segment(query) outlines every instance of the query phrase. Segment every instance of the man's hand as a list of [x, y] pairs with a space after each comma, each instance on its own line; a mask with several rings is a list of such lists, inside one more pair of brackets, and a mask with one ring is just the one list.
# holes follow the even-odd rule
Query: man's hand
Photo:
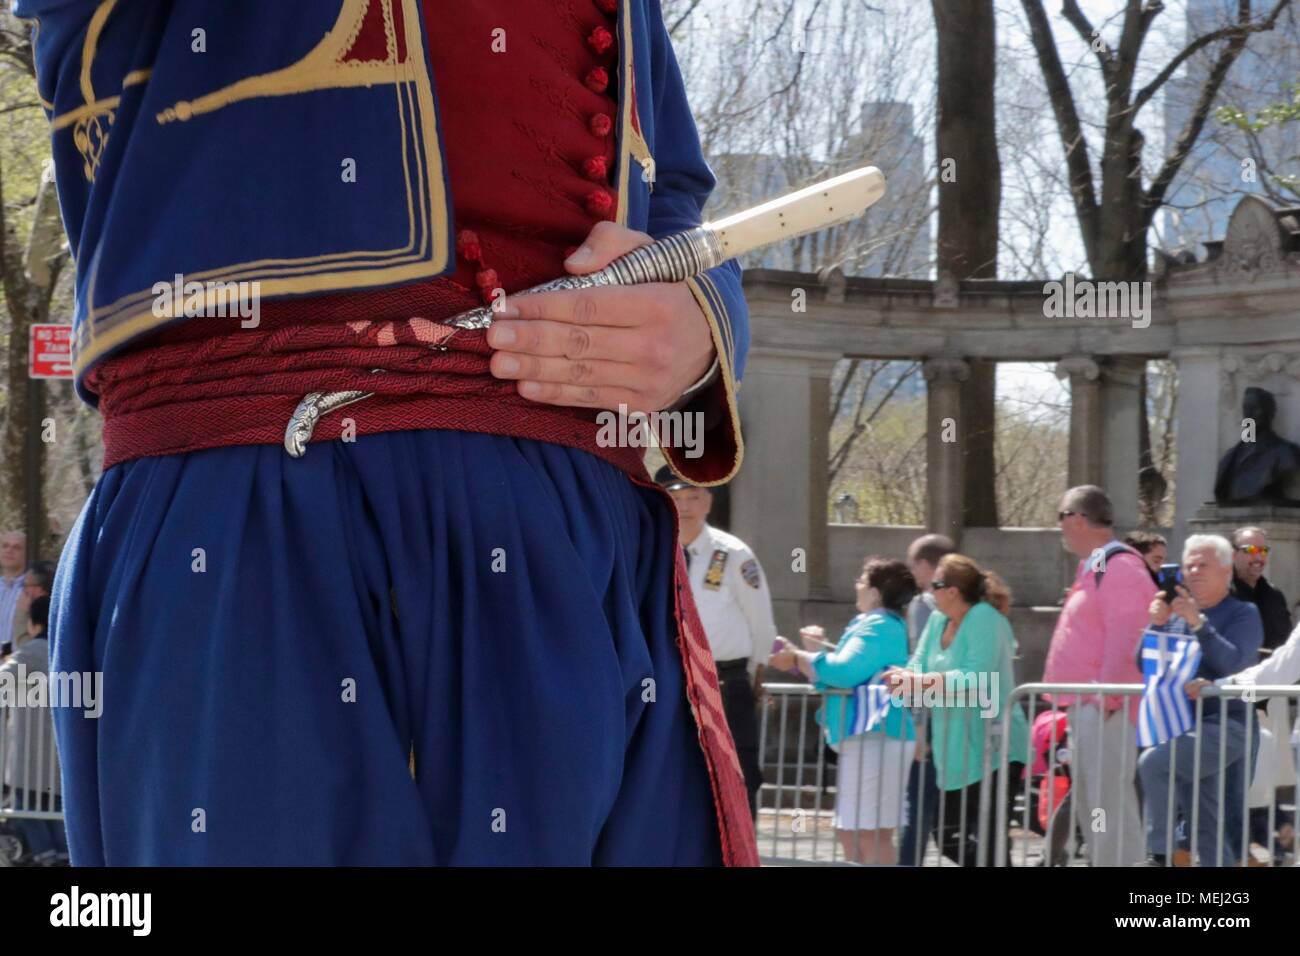
[[1203, 623], [1203, 619], [1197, 603], [1188, 590], [1183, 585], [1176, 585], [1177, 596], [1170, 603], [1171, 612], [1183, 618], [1195, 632]]
[[1163, 627], [1172, 615], [1170, 605], [1159, 596], [1152, 600], [1149, 606], [1149, 617], [1151, 626], [1156, 627]]
[[[541, 403], [617, 410], [621, 403], [630, 411], [653, 412], [672, 406], [711, 366], [715, 353], [708, 322], [685, 282], [561, 291], [505, 297], [505, 308], [497, 312], [487, 334], [488, 344], [497, 350], [489, 364], [494, 377], [516, 380], [519, 395]], [[647, 234], [604, 221], [595, 225], [582, 246], [564, 265], [573, 275], [598, 271], [620, 255], [654, 241]]]

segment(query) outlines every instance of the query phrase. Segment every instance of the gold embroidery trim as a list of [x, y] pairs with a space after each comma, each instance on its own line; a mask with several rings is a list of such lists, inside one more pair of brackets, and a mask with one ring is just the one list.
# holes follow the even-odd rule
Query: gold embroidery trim
[[626, 227], [628, 221], [629, 205], [630, 162], [632, 129], [631, 118], [633, 59], [632, 47], [631, 2], [620, 2], [619, 7], [620, 12], [619, 45], [621, 85], [620, 102], [620, 135], [619, 140], [622, 154], [619, 173], [616, 215], [615, 222]]
[[675, 475], [705, 487], [721, 485], [731, 480], [738, 471], [743, 461], [744, 451], [743, 438], [738, 414], [737, 383], [734, 377], [733, 354], [729, 344], [731, 334], [722, 298], [706, 274], [685, 280], [709, 323], [712, 337], [719, 359], [720, 372], [723, 378], [727, 409], [736, 443], [735, 455], [729, 469], [721, 478], [707, 482], [699, 482], [682, 474], [673, 456], [665, 454], [665, 459]]
[[397, 63], [395, 29], [390, 0], [382, 0], [386, 33], [387, 58], [383, 61], [344, 61], [344, 57], [359, 34], [371, 0], [344, 0], [336, 22], [319, 44], [297, 62], [281, 69], [245, 78], [192, 100], [177, 102], [157, 115], [158, 123], [183, 122], [195, 116], [219, 110], [234, 103], [249, 99], [294, 94], [326, 89], [408, 82], [416, 78], [412, 55], [405, 64]]
[[[344, 0], [335, 24], [316, 48], [290, 67], [242, 80], [191, 101], [180, 101], [158, 115], [159, 123], [184, 120], [254, 96], [277, 96], [320, 89], [394, 84], [403, 149], [402, 164], [407, 177], [408, 246], [389, 250], [360, 250], [293, 259], [265, 259], [186, 274], [186, 280], [261, 281], [261, 294], [266, 297], [374, 287], [433, 277], [441, 272], [449, 262], [446, 198], [435, 107], [417, 0]], [[94, 307], [94, 273], [88, 281], [88, 317], [78, 330], [73, 365], [78, 374], [104, 352], [168, 320], [147, 309], [132, 316], [116, 317], [153, 301], [152, 289], [129, 294], [106, 306]], [[382, 2], [386, 32], [387, 61], [342, 62], [351, 38], [356, 39], [370, 2]], [[407, 62], [399, 65], [392, 2], [402, 3]], [[134, 71], [131, 78], [148, 79], [148, 71]], [[349, 267], [339, 271], [324, 271], [337, 264]]]

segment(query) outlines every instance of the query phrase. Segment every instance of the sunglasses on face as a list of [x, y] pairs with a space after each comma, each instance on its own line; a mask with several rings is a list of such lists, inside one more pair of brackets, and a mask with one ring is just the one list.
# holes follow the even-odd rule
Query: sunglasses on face
[[1070, 516], [1077, 514], [1077, 512], [1070, 510], [1062, 510], [1058, 511], [1057, 518], [1059, 522]]
[[1270, 548], [1266, 546], [1244, 545], [1246, 546], [1238, 546], [1235, 550], [1253, 556], [1257, 555], [1266, 556], [1269, 554]]
[[943, 581], [936, 580], [931, 582], [931, 589], [934, 591], [940, 590], [949, 587], [947, 583]]

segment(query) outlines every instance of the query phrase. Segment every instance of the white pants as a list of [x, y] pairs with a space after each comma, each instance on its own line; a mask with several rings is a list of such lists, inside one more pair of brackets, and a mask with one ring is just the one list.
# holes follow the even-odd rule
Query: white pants
[[1091, 866], [1128, 866], [1142, 861], [1146, 855], [1145, 840], [1134, 781], [1137, 755], [1135, 729], [1122, 708], [1114, 711], [1103, 722], [1097, 703], [1084, 703], [1069, 707], [1069, 728], [1071, 749], [1072, 803], [1077, 821], [1088, 847]]
[[898, 827], [901, 823], [903, 799], [907, 780], [915, 749], [915, 742], [895, 739], [879, 733], [853, 735], [840, 743], [836, 783], [837, 791], [834, 822], [836, 830], [869, 830]]

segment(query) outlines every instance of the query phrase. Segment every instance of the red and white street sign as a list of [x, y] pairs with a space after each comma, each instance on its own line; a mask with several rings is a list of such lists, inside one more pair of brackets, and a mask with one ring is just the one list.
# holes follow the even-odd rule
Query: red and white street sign
[[29, 377], [45, 379], [74, 377], [71, 361], [71, 340], [72, 326], [62, 324], [33, 324], [31, 328], [29, 355]]

